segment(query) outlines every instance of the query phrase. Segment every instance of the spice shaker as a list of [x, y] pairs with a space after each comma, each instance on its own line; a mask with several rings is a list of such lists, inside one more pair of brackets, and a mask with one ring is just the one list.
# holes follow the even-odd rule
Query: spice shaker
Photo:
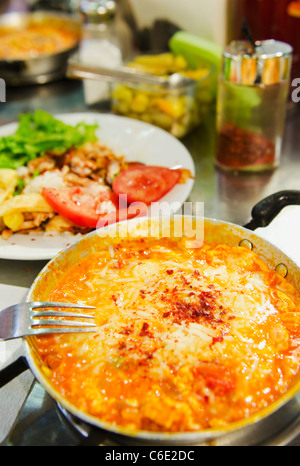
[[250, 42], [241, 40], [232, 42], [223, 52], [222, 72], [219, 81], [217, 103], [217, 129], [218, 139], [216, 151], [216, 164], [219, 168], [229, 171], [253, 172], [269, 170], [279, 166], [283, 138], [290, 81], [290, 74], [293, 48], [288, 44], [273, 40], [259, 41], [255, 43], [255, 47]]
[[[113, 0], [81, 0], [80, 9], [83, 27], [81, 44], [79, 52], [79, 60], [82, 64], [91, 65], [121, 66], [126, 55], [131, 54], [132, 40], [131, 33], [120, 16], [118, 16], [117, 3]], [[84, 82], [85, 102], [90, 105], [110, 98], [110, 88], [108, 84], [104, 82], [95, 82], [87, 80]]]

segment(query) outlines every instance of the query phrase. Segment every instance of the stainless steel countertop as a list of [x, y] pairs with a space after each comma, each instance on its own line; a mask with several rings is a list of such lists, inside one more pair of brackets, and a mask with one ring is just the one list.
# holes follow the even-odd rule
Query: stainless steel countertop
[[[300, 106], [289, 102], [281, 166], [272, 173], [265, 174], [236, 176], [222, 173], [214, 168], [215, 132], [215, 115], [211, 114], [202, 126], [186, 137], [182, 141], [191, 153], [196, 167], [196, 181], [189, 199], [192, 203], [204, 201], [205, 216], [224, 220], [243, 225], [250, 220], [252, 207], [260, 200], [270, 194], [287, 189], [300, 189]], [[2, 125], [16, 120], [19, 114], [39, 108], [44, 109], [51, 113], [86, 112], [109, 112], [109, 106], [105, 103], [89, 107], [85, 104], [81, 82], [68, 80], [37, 87], [7, 89], [7, 103], [0, 103], [0, 124]], [[37, 383], [25, 406], [10, 440], [11, 445], [78, 445], [78, 438], [72, 431], [66, 430], [61, 422], [56, 408], [51, 400], [45, 394]], [[45, 261], [18, 261], [0, 260], [0, 283], [28, 287], [45, 264]], [[300, 440], [295, 443], [300, 446]]]

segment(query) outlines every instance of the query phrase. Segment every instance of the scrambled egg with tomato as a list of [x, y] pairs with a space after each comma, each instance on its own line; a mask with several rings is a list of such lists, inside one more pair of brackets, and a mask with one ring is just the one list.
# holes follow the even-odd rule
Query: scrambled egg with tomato
[[0, 27], [0, 60], [20, 60], [58, 53], [71, 48], [75, 46], [79, 39], [79, 34], [74, 31], [69, 30], [57, 21], [58, 24], [46, 24], [33, 22], [23, 27], [16, 28], [14, 27]]
[[210, 428], [217, 429], [251, 416], [275, 402], [299, 380], [300, 360], [300, 296], [295, 287], [267, 266], [254, 252], [242, 247], [225, 244], [205, 244], [200, 248], [189, 249], [186, 238], [134, 238], [129, 236], [125, 238], [98, 238], [94, 251], [61, 275], [46, 293], [42, 283], [36, 298], [57, 301], [82, 302], [96, 307], [96, 332], [88, 334], [43, 336], [34, 338], [34, 347], [38, 350], [47, 379], [64, 398], [77, 408], [100, 420], [131, 431], [178, 432], [195, 432]]

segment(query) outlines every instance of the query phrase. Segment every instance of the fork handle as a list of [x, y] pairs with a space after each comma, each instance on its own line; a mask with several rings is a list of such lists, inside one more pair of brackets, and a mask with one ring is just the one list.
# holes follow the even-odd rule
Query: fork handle
[[0, 389], [12, 380], [14, 379], [22, 373], [26, 371], [28, 368], [27, 362], [25, 357], [21, 356], [16, 360], [0, 371]]

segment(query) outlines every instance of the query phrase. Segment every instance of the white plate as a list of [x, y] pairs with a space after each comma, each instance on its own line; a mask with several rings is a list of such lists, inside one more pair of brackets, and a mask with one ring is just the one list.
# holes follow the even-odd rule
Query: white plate
[[[133, 119], [107, 114], [85, 113], [55, 115], [57, 118], [73, 126], [79, 122], [84, 121], [89, 124], [98, 124], [97, 137], [105, 144], [111, 148], [119, 155], [124, 155], [128, 161], [139, 161], [145, 164], [163, 166], [171, 168], [177, 167], [188, 169], [195, 176], [195, 167], [191, 155], [181, 142], [165, 131], [146, 123]], [[52, 236], [44, 235], [21, 235], [15, 234], [9, 240], [5, 241], [0, 238], [0, 258], [15, 260], [50, 260], [70, 243], [79, 238], [68, 235]], [[193, 180], [189, 179], [185, 184], [179, 184], [161, 200], [175, 206], [180, 208], [187, 199], [193, 187]], [[18, 126], [18, 122], [0, 127], [0, 137], [15, 133]]]

